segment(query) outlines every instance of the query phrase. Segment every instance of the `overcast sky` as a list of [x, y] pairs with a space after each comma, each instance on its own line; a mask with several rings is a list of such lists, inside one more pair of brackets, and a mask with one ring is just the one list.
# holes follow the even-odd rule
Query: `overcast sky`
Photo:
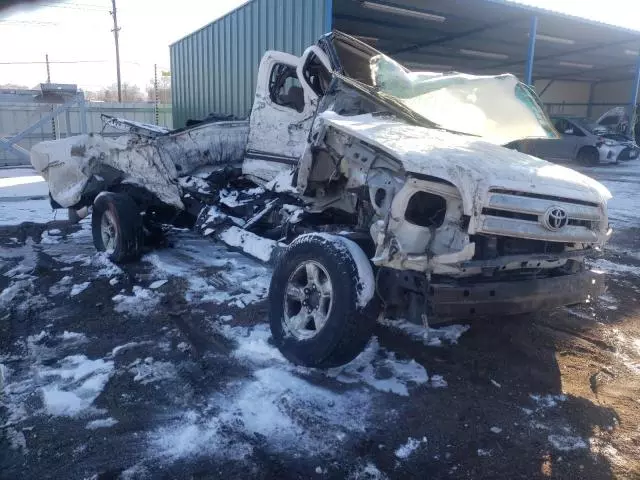
[[[110, 11], [111, 0], [43, 0], [39, 6], [5, 11], [0, 15], [0, 62], [44, 62], [46, 52], [52, 61], [94, 62], [96, 63], [51, 64], [51, 78], [54, 83], [75, 83], [90, 91], [115, 83], [115, 59]], [[246, 2], [243, 0], [118, 0], [118, 16], [121, 29], [121, 52], [122, 80], [144, 87], [152, 77], [154, 62], [163, 70], [169, 70], [169, 44]], [[634, 6], [638, 0], [529, 0], [521, 0], [521, 2], [640, 30], [640, 8]], [[30, 87], [47, 80], [45, 64], [0, 64], [0, 84], [11, 83], [23, 84]]]

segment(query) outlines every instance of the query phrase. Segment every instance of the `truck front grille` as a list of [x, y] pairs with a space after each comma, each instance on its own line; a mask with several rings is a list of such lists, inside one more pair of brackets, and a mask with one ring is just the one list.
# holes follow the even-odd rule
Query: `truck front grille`
[[[597, 241], [598, 233], [603, 226], [604, 214], [600, 205], [595, 203], [532, 193], [501, 190], [490, 190], [488, 202], [482, 212], [479, 231], [483, 233], [555, 242], [581, 242], [588, 243]], [[545, 222], [545, 217], [552, 208], [562, 209], [566, 214], [566, 224], [557, 229], [550, 229]]]

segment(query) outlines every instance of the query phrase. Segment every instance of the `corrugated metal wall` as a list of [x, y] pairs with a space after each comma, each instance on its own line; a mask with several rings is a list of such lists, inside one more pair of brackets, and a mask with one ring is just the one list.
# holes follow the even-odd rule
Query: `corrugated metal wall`
[[188, 118], [203, 118], [210, 113], [232, 114], [239, 117], [247, 117], [251, 109], [259, 63], [265, 50], [279, 50], [299, 55], [330, 28], [332, 0], [253, 0], [214, 22], [171, 45], [170, 50], [171, 60], [173, 123], [175, 128], [183, 126]]

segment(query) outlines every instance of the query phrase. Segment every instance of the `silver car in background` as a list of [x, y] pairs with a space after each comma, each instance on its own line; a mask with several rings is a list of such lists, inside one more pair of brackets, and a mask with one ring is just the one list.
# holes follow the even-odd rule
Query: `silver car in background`
[[554, 126], [561, 135], [561, 139], [525, 139], [514, 143], [510, 146], [519, 151], [551, 161], [562, 161], [573, 160], [585, 165], [597, 165], [603, 163], [614, 163], [638, 158], [640, 150], [633, 142], [621, 136], [617, 137], [613, 132], [587, 118], [579, 117], [551, 117]]

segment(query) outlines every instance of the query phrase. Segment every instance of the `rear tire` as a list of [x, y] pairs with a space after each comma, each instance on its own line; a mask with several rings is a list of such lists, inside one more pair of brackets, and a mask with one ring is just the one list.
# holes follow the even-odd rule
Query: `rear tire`
[[282, 253], [275, 267], [270, 286], [269, 296], [270, 310], [270, 326], [275, 345], [287, 359], [295, 364], [318, 368], [330, 368], [348, 363], [361, 353], [370, 339], [379, 308], [375, 295], [371, 295], [374, 278], [370, 263], [360, 248], [354, 242], [338, 236], [321, 234], [310, 234], [299, 237]]
[[578, 153], [577, 158], [578, 162], [584, 165], [589, 166], [595, 166], [600, 163], [599, 152], [596, 148], [592, 147], [583, 147]]
[[98, 251], [106, 251], [113, 262], [122, 263], [139, 259], [143, 243], [143, 224], [139, 209], [137, 205], [132, 198], [125, 194], [102, 192], [94, 202], [92, 216], [92, 233], [94, 245]]

